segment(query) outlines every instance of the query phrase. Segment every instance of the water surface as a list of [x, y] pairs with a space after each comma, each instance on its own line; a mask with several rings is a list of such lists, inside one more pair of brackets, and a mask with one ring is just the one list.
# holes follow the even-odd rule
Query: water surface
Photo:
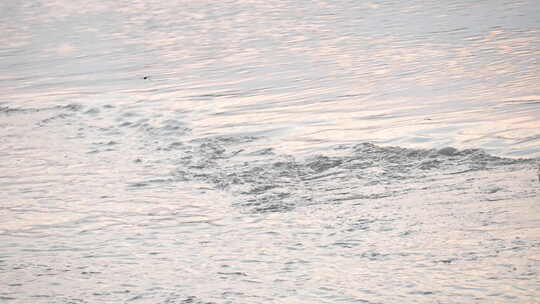
[[0, 299], [8, 303], [403, 303], [528, 303], [539, 297], [540, 247], [539, 163], [540, 151], [540, 95], [539, 88], [540, 8], [534, 1], [371, 1], [114, 1], [7, 1], [0, 3], [0, 153]]

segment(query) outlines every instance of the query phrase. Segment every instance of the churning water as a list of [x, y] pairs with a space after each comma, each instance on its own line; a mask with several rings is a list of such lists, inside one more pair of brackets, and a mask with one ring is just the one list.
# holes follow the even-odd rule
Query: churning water
[[540, 296], [540, 51], [540, 6], [536, 0], [510, 1], [377, 1], [343, 0], [289, 1], [232, 0], [228, 1], [92, 0], [3, 0], [0, 7], [0, 303], [534, 303]]

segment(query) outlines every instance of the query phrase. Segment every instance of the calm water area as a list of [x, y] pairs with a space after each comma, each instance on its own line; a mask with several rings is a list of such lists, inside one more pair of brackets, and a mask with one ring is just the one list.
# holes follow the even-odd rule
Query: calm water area
[[2, 0], [0, 8], [0, 303], [307, 303], [540, 303], [540, 4], [537, 0], [449, 1], [274, 0], [174, 1], [151, 0]]

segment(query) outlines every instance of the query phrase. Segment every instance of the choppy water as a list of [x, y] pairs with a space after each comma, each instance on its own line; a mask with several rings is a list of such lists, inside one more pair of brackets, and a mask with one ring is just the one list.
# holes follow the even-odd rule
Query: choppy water
[[0, 2], [0, 284], [0, 303], [534, 303], [540, 296], [540, 68], [540, 6], [534, 1], [281, 1], [16, 1]]

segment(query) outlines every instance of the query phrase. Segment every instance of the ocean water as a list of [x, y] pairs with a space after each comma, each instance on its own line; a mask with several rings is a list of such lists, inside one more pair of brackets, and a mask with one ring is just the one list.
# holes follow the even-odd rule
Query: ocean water
[[540, 8], [537, 1], [390, 1], [261, 1], [257, 0], [191, 1], [3, 0], [0, 7], [0, 303], [512, 303], [538, 303], [540, 295]]

